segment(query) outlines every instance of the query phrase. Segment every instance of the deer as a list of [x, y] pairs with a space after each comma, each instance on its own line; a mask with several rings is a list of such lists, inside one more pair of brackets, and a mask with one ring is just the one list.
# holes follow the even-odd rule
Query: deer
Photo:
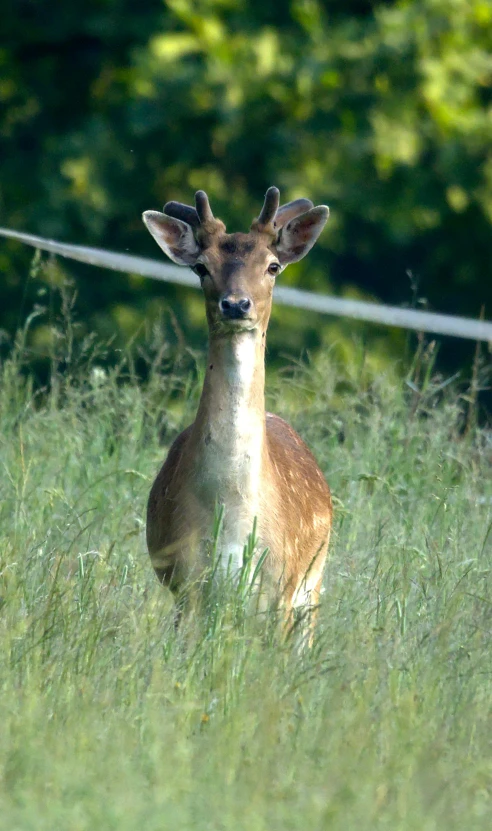
[[319, 600], [332, 523], [332, 495], [322, 472], [307, 445], [284, 419], [265, 411], [265, 348], [275, 280], [286, 266], [303, 258], [315, 244], [328, 218], [330, 209], [323, 205], [315, 207], [309, 199], [297, 199], [279, 207], [280, 193], [275, 186], [266, 191], [263, 207], [247, 233], [226, 233], [224, 222], [214, 217], [205, 191], [196, 192], [194, 207], [170, 200], [161, 211], [145, 210], [142, 220], [159, 246], [174, 263], [190, 267], [199, 278], [204, 298], [209, 337], [206, 371], [195, 421], [176, 437], [151, 489], [147, 509], [147, 546], [156, 576], [178, 598], [185, 585], [203, 578], [207, 568], [207, 546], [218, 504], [224, 510], [219, 542], [219, 563], [222, 573], [238, 573], [242, 567], [245, 546], [254, 526], [257, 534], [255, 556], [266, 553], [262, 566], [262, 591], [267, 593], [267, 603], [280, 605], [289, 621], [297, 610], [314, 609], [309, 625], [311, 633]]

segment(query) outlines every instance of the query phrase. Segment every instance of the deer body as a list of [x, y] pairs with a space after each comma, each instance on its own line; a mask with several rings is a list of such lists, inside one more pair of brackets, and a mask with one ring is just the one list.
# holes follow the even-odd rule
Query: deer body
[[[177, 593], [185, 583], [198, 579], [207, 567], [207, 542], [210, 538], [218, 504], [223, 506], [223, 523], [219, 542], [221, 567], [233, 573], [242, 566], [244, 546], [256, 520], [257, 556], [268, 548], [262, 575], [271, 599], [280, 599], [288, 611], [294, 606], [317, 601], [328, 544], [332, 515], [330, 491], [314, 458], [296, 432], [284, 420], [265, 412], [264, 391], [265, 379], [264, 356], [274, 277], [282, 266], [282, 257], [295, 259], [292, 248], [310, 249], [327, 218], [304, 199], [278, 210], [278, 190], [269, 189], [261, 217], [251, 234], [225, 234], [224, 226], [212, 217], [205, 195], [197, 194], [197, 218], [190, 207], [168, 202], [162, 215], [147, 211], [143, 218], [157, 241], [174, 261], [192, 265], [201, 276], [205, 296], [210, 339], [205, 379], [195, 422], [177, 437], [152, 488], [148, 503], [147, 534], [149, 553], [159, 579]], [[283, 250], [270, 212], [284, 217], [287, 230], [300, 217], [300, 232], [287, 237]], [[272, 212], [272, 193], [276, 207]]]

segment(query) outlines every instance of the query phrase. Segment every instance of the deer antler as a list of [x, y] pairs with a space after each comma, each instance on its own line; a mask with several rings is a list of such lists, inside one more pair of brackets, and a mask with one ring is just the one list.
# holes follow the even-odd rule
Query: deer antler
[[202, 225], [215, 222], [214, 216], [212, 212], [207, 194], [203, 190], [198, 190], [195, 195], [196, 212]]
[[196, 207], [173, 201], [166, 203], [163, 210], [166, 215], [185, 222], [192, 227], [195, 235], [203, 245], [208, 237], [225, 232], [225, 227], [221, 220], [215, 219], [209, 201], [207, 194], [200, 189], [195, 195], [195, 203]]
[[[172, 201], [166, 203], [163, 210], [166, 215], [181, 220], [191, 226], [196, 235], [203, 244], [206, 238], [225, 231], [225, 225], [214, 217], [207, 194], [200, 189], [195, 195], [195, 207]], [[279, 207], [279, 190], [275, 187], [270, 187], [266, 193], [263, 206], [258, 218], [254, 220], [251, 226], [252, 231], [270, 234], [275, 237], [280, 229], [295, 217], [312, 209], [313, 203], [307, 199], [297, 199]]]
[[263, 206], [259, 216], [253, 222], [250, 229], [259, 233], [269, 233], [275, 236], [274, 220], [279, 206], [279, 201], [280, 195], [279, 190], [275, 187], [269, 187], [266, 193]]
[[270, 187], [266, 193], [264, 203], [260, 214], [258, 218], [254, 220], [251, 226], [251, 230], [260, 233], [268, 233], [275, 237], [277, 236], [278, 230], [286, 224], [292, 219], [313, 208], [313, 203], [307, 199], [298, 199], [285, 204], [279, 208], [279, 190], [275, 187]]

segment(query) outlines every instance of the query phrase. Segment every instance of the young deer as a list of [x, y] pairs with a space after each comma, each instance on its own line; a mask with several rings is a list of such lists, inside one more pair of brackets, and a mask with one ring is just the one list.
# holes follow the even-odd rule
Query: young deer
[[220, 545], [221, 565], [232, 572], [241, 569], [244, 547], [256, 518], [258, 558], [268, 548], [262, 568], [263, 583], [271, 600], [280, 600], [288, 615], [294, 607], [317, 603], [330, 534], [332, 511], [330, 490], [311, 452], [293, 429], [279, 417], [265, 412], [264, 391], [265, 376], [264, 361], [266, 333], [270, 316], [275, 278], [288, 264], [300, 260], [313, 247], [329, 216], [328, 208], [300, 198], [279, 208], [279, 191], [273, 187], [268, 189], [260, 216], [252, 224], [250, 232], [227, 234], [223, 222], [214, 218], [205, 192], [196, 192], [196, 208], [174, 202], [166, 203], [164, 213], [145, 211], [142, 219], [160, 247], [176, 263], [189, 266], [199, 276], [204, 294], [209, 331], [209, 348], [205, 380], [195, 421], [176, 438], [152, 488], [148, 502], [147, 537], [149, 553], [158, 578], [176, 594], [190, 580], [198, 579], [206, 568], [206, 541], [212, 530], [217, 504], [224, 508]]

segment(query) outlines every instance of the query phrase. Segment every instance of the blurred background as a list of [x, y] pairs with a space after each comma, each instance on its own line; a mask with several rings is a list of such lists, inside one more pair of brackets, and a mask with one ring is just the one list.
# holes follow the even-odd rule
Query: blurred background
[[[224, 219], [230, 230], [246, 230], [259, 209], [267, 186], [276, 184], [284, 202], [303, 195], [331, 207], [331, 220], [311, 255], [282, 274], [282, 282], [302, 288], [470, 316], [492, 317], [492, 3], [482, 0], [164, 0], [1, 0], [0, 87], [0, 225], [65, 241], [155, 257], [163, 256], [141, 223], [141, 213], [174, 199], [190, 203], [197, 188], [208, 191], [215, 214]], [[206, 330], [198, 292], [60, 260], [48, 267], [32, 266], [33, 250], [3, 239], [0, 243], [0, 323], [4, 350], [9, 348], [13, 333], [37, 304], [39, 313], [29, 334], [33, 365], [40, 374], [53, 337], [53, 284], [71, 281], [78, 297], [71, 313], [77, 318], [77, 339], [93, 331], [117, 348], [152, 324], [162, 326], [170, 339], [183, 337], [195, 348], [205, 344]], [[276, 307], [269, 341], [271, 360], [337, 343], [348, 361], [362, 347], [376, 368], [405, 361], [416, 341], [408, 333]], [[471, 342], [443, 338], [437, 359], [444, 372], [469, 371], [475, 348]]]

